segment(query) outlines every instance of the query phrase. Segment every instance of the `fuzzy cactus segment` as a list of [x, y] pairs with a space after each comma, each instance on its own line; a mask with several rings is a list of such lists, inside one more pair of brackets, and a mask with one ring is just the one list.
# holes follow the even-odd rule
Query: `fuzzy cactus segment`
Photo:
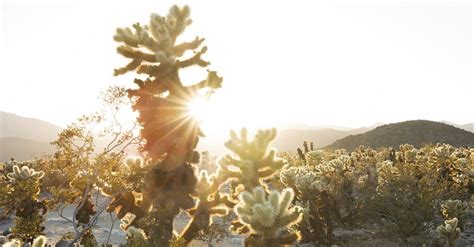
[[448, 241], [448, 246], [455, 246], [455, 243], [457, 239], [459, 239], [461, 232], [460, 228], [458, 226], [458, 218], [454, 218], [449, 220], [445, 220], [444, 225], [441, 225], [437, 227], [437, 232]]
[[268, 194], [263, 187], [257, 187], [251, 192], [242, 192], [239, 197], [239, 204], [236, 206], [235, 211], [239, 217], [240, 221], [249, 227], [253, 236], [258, 236], [262, 239], [267, 240], [278, 241], [283, 239], [285, 234], [290, 226], [300, 221], [302, 214], [302, 210], [298, 207], [289, 207], [294, 197], [294, 193], [292, 189], [285, 189], [281, 192], [273, 191]]
[[273, 150], [268, 151], [269, 144], [276, 138], [276, 129], [259, 130], [252, 141], [249, 141], [247, 137], [247, 131], [244, 127], [241, 132], [239, 137], [233, 130], [231, 133], [231, 140], [225, 143], [225, 146], [234, 153], [235, 153], [237, 157], [229, 155], [224, 156], [220, 161], [220, 166], [219, 175], [230, 178], [236, 179], [244, 186], [245, 190], [251, 190], [256, 187], [262, 185], [260, 180], [274, 175], [285, 164], [284, 160], [275, 157], [277, 151]]
[[32, 247], [42, 247], [46, 245], [47, 243], [47, 238], [44, 236], [39, 236], [35, 238], [32, 244]]
[[42, 171], [35, 171], [34, 169], [30, 168], [27, 166], [22, 166], [21, 169], [18, 165], [14, 165], [16, 166], [13, 166], [13, 172], [7, 174], [7, 176], [10, 180], [15, 181], [20, 181], [30, 179], [30, 178], [35, 179], [40, 179], [44, 176], [44, 172]]
[[148, 241], [145, 233], [142, 229], [136, 228], [132, 226], [127, 229], [127, 238], [126, 236], [127, 242], [127, 246], [134, 247], [146, 246], [148, 244], [147, 241]]

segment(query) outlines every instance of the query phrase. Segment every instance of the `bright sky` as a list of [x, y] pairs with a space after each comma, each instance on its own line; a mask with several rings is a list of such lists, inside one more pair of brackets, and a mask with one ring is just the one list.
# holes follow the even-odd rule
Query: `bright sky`
[[[326, 1], [201, 1], [189, 1], [193, 22], [186, 34], [189, 40], [198, 35], [206, 38], [205, 44], [210, 48], [205, 58], [213, 63], [211, 67], [224, 77], [224, 86], [214, 94], [212, 100], [214, 117], [207, 126], [238, 126], [271, 125], [275, 123], [303, 123], [311, 125], [367, 126], [379, 122], [388, 123], [414, 119], [445, 120], [461, 124], [474, 121], [473, 45], [472, 32], [472, 4], [465, 1], [456, 3], [368, 2], [363, 3]], [[115, 51], [116, 44], [112, 38], [117, 27], [131, 26], [135, 22], [147, 23], [150, 14], [154, 12], [165, 15], [173, 3], [184, 4], [184, 1], [109, 1], [24, 1], [16, 2], [5, 0], [1, 6], [1, 35], [0, 110], [42, 119], [63, 126], [77, 118], [81, 114], [95, 111], [98, 107], [98, 94], [110, 84], [133, 85], [131, 76], [112, 77], [113, 69], [124, 65], [125, 61]], [[189, 73], [182, 75], [187, 82], [199, 82], [205, 73]]]

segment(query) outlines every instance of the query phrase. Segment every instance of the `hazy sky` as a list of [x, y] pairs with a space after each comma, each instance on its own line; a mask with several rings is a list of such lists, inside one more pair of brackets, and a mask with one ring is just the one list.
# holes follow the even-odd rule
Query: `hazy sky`
[[[112, 77], [113, 69], [125, 65], [125, 61], [115, 52], [116, 44], [112, 38], [116, 27], [130, 26], [136, 22], [147, 23], [150, 13], [155, 12], [165, 15], [172, 3], [190, 4], [193, 21], [186, 34], [189, 40], [197, 35], [205, 37], [209, 50], [205, 57], [224, 78], [224, 86], [213, 95], [212, 102], [220, 122], [214, 125], [269, 125], [273, 123], [296, 122], [317, 125], [367, 126], [377, 122], [387, 123], [415, 119], [444, 120], [460, 123], [474, 122], [474, 99], [472, 33], [472, 4], [465, 1], [456, 3], [369, 2], [301, 1], [160, 1], [81, 1], [24, 1], [16, 2], [6, 0], [1, 5], [1, 35], [0, 110], [42, 119], [63, 126], [85, 113], [92, 112], [98, 108], [98, 94], [110, 84], [133, 85], [132, 76]], [[199, 82], [204, 74], [191, 72], [183, 75], [187, 82]]]

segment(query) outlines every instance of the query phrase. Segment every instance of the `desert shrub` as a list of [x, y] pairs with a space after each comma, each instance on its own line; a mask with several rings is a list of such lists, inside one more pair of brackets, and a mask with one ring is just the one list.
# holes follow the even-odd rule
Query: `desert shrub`
[[370, 207], [378, 220], [389, 232], [393, 232], [404, 238], [419, 234], [426, 229], [428, 221], [432, 220], [435, 215], [436, 201], [439, 192], [434, 184], [436, 177], [434, 173], [428, 174], [422, 174], [414, 164], [399, 164], [395, 165], [390, 161], [385, 161], [377, 165], [378, 184], [377, 185], [376, 194], [369, 203]]

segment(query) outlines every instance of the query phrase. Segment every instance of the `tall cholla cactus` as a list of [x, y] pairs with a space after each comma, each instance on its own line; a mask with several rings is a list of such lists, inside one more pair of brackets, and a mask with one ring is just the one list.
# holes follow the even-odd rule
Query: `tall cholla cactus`
[[12, 230], [13, 237], [22, 241], [31, 243], [36, 237], [42, 234], [44, 227], [42, 227], [43, 217], [47, 210], [45, 203], [38, 200], [40, 189], [40, 179], [44, 176], [44, 172], [35, 170], [26, 166], [19, 167], [18, 165], [14, 165], [12, 172], [7, 174], [10, 184], [8, 185], [10, 188], [9, 200], [16, 211], [16, 216], [14, 220], [14, 226]]
[[[180, 79], [179, 70], [192, 66], [207, 67], [210, 63], [200, 57], [207, 51], [207, 47], [200, 47], [205, 39], [197, 37], [191, 42], [176, 43], [178, 36], [184, 32], [185, 28], [191, 24], [190, 11], [188, 6], [181, 7], [173, 6], [166, 17], [155, 14], [151, 14], [149, 25], [134, 24], [132, 28], [118, 28], [114, 40], [123, 44], [116, 49], [118, 53], [132, 61], [126, 66], [115, 70], [114, 75], [119, 75], [129, 72], [134, 72], [145, 75], [146, 79], [135, 79], [134, 81], [138, 88], [128, 89], [128, 95], [133, 99], [133, 109], [139, 112], [138, 122], [142, 127], [140, 135], [146, 142], [142, 149], [150, 159], [153, 167], [144, 182], [144, 188], [138, 189], [142, 194], [140, 205], [131, 205], [135, 215], [140, 215], [133, 224], [138, 226], [144, 230], [152, 243], [161, 246], [167, 246], [173, 237], [173, 220], [180, 210], [187, 210], [196, 206], [192, 196], [195, 192], [197, 181], [191, 163], [199, 162], [199, 154], [194, 150], [202, 133], [198, 125], [200, 123], [189, 112], [188, 105], [194, 97], [199, 97], [199, 93], [212, 93], [215, 89], [220, 88], [223, 80], [215, 71], [208, 71], [207, 78], [194, 84], [187, 86]], [[194, 53], [190, 58], [184, 58], [188, 51]], [[122, 207], [120, 200], [113, 205], [118, 208]]]
[[293, 189], [285, 189], [280, 193], [273, 190], [268, 196], [264, 188], [260, 187], [255, 187], [252, 192], [242, 192], [239, 197], [239, 203], [236, 207], [235, 210], [239, 217], [240, 221], [248, 226], [251, 230], [251, 234], [246, 240], [246, 246], [278, 246], [286, 244], [291, 244], [299, 238], [297, 232], [290, 232], [289, 227], [301, 220], [302, 210], [298, 207], [293, 207], [289, 208], [294, 196]]
[[[131, 71], [148, 75], [147, 80], [135, 79], [138, 89], [128, 89], [129, 96], [138, 98], [133, 107], [140, 113], [138, 120], [143, 127], [140, 135], [147, 141], [143, 149], [155, 160], [159, 159], [164, 153], [168, 154], [161, 166], [171, 169], [180, 164], [195, 159], [193, 150], [197, 143], [200, 132], [196, 119], [189, 116], [186, 104], [197, 95], [198, 90], [206, 88], [212, 90], [221, 87], [222, 80], [215, 71], [209, 71], [207, 78], [200, 82], [189, 86], [184, 86], [179, 77], [179, 69], [195, 65], [206, 68], [210, 63], [201, 59], [201, 55], [207, 51], [207, 47], [202, 47], [199, 51], [195, 51], [205, 39], [197, 37], [194, 41], [176, 44], [177, 38], [192, 21], [189, 17], [190, 11], [188, 6], [181, 7], [173, 6], [166, 17], [155, 14], [151, 15], [149, 25], [142, 26], [138, 23], [133, 26], [134, 32], [129, 28], [119, 28], [114, 38], [117, 42], [125, 44], [117, 48], [118, 53], [133, 60], [126, 66], [115, 70], [115, 76]], [[187, 59], [181, 59], [187, 50], [195, 52], [193, 56]]]
[[448, 243], [448, 247], [454, 247], [455, 245], [456, 240], [460, 238], [461, 230], [458, 226], [458, 218], [454, 218], [449, 220], [445, 220], [444, 225], [441, 225], [437, 227], [437, 231], [440, 236], [444, 237]]
[[[234, 152], [237, 156], [236, 158], [230, 155], [224, 156], [220, 161], [219, 176], [222, 176], [238, 180], [239, 183], [243, 185], [243, 189], [249, 191], [258, 186], [262, 186], [261, 180], [269, 177], [275, 174], [285, 164], [284, 160], [275, 157], [276, 151], [274, 150], [268, 151], [269, 144], [276, 138], [276, 129], [259, 130], [255, 136], [254, 140], [249, 141], [247, 137], [247, 131], [245, 128], [241, 130], [240, 137], [233, 131], [231, 133], [231, 139], [224, 145], [230, 150]], [[235, 168], [239, 170], [231, 169], [231, 167]]]

